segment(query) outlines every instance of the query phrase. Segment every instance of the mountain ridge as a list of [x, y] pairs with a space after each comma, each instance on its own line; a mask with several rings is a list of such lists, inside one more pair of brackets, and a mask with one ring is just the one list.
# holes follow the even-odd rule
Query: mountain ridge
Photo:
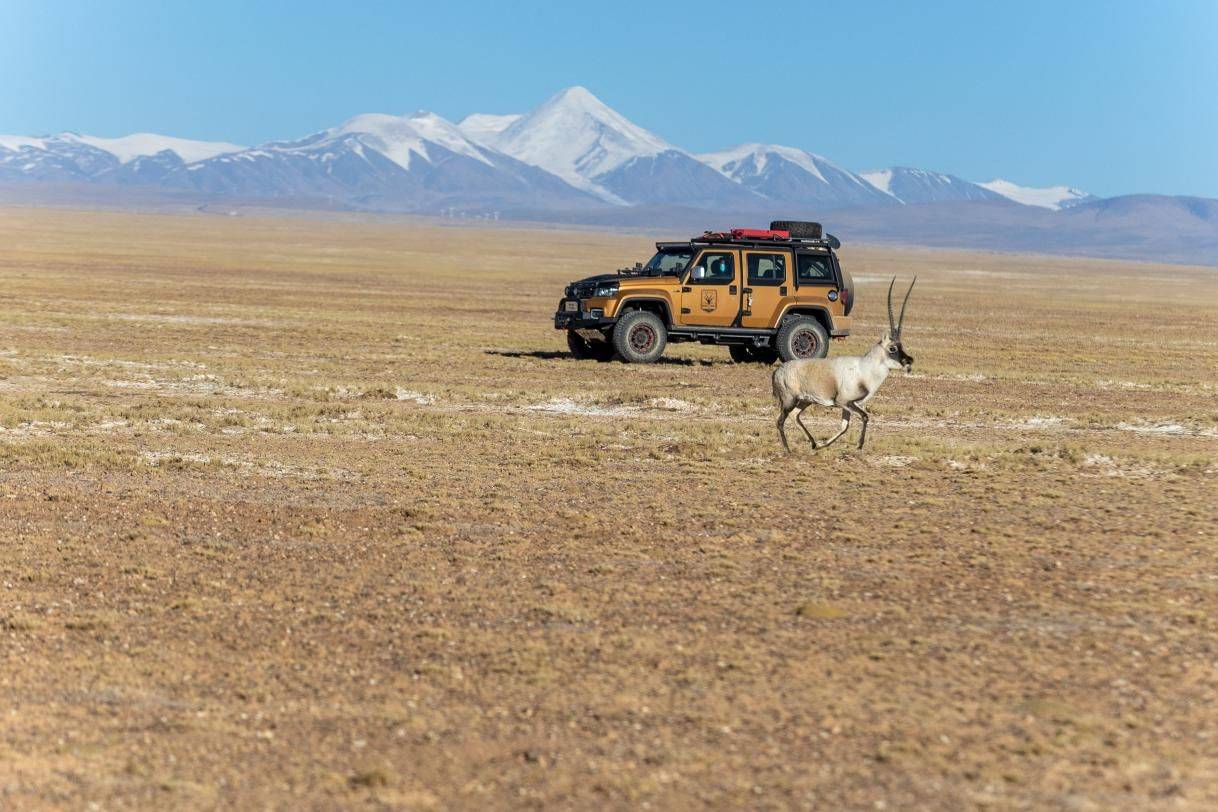
[[0, 194], [15, 200], [155, 201], [238, 201], [294, 207], [513, 218], [533, 221], [660, 227], [764, 223], [772, 219], [815, 219], [831, 222], [838, 236], [933, 245], [1053, 251], [1212, 263], [1218, 254], [1218, 200], [1136, 194], [1102, 200], [1070, 186], [1027, 187], [1000, 179], [978, 184], [947, 173], [901, 166], [857, 174], [816, 153], [791, 146], [753, 142], [695, 155], [630, 121], [581, 86], [561, 90], [527, 113], [470, 114], [456, 124], [427, 110], [408, 114], [364, 113], [303, 137], [250, 146], [142, 133], [114, 138], [68, 133], [49, 136], [0, 136]]

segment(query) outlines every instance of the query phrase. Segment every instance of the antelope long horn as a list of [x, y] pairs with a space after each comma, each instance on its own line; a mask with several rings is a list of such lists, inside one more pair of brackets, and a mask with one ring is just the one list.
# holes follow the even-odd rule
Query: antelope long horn
[[896, 323], [893, 316], [892, 297], [893, 286], [895, 285], [895, 277], [893, 277], [888, 291], [887, 304], [888, 310], [889, 332], [891, 337], [895, 338], [898, 331]]
[[909, 296], [916, 281], [917, 277], [915, 276], [905, 296], [901, 307], [899, 319], [897, 323], [896, 333], [899, 336], [902, 329], [906, 306]]

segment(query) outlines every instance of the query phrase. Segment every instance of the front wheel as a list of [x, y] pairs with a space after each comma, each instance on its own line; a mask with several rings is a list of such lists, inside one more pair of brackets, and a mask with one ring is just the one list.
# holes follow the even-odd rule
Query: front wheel
[[632, 363], [653, 363], [662, 356], [667, 342], [667, 333], [665, 325], [655, 314], [645, 311], [631, 311], [620, 318], [615, 326], [612, 336], [612, 343], [618, 354], [624, 361]]
[[783, 361], [826, 357], [828, 350], [828, 336], [823, 326], [813, 318], [805, 316], [797, 316], [786, 321], [778, 332], [776, 343], [778, 352]]

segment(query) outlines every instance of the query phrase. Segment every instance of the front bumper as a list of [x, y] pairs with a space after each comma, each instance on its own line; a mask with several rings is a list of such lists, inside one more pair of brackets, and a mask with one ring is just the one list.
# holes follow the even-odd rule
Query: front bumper
[[[590, 307], [588, 300], [562, 299], [554, 316], [554, 328], [561, 330], [603, 330], [611, 327], [616, 323], [617, 318], [604, 316], [604, 308]], [[569, 302], [576, 302], [576, 309], [572, 310], [567, 309]]]

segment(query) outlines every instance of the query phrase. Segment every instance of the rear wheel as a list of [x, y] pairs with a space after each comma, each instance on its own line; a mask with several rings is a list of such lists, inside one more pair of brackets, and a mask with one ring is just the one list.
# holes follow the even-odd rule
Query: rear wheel
[[588, 360], [607, 361], [611, 359], [615, 350], [608, 341], [592, 340], [586, 339], [577, 332], [569, 330], [567, 334], [568, 347], [572, 355], [578, 360]]
[[805, 316], [797, 316], [784, 323], [777, 336], [777, 348], [779, 356], [785, 361], [797, 359], [822, 358], [826, 356], [828, 351], [828, 336], [822, 325], [813, 318]]
[[655, 314], [645, 311], [632, 311], [619, 318], [612, 335], [612, 343], [618, 354], [624, 361], [632, 363], [651, 363], [662, 357], [667, 341], [667, 332], [664, 324]]

